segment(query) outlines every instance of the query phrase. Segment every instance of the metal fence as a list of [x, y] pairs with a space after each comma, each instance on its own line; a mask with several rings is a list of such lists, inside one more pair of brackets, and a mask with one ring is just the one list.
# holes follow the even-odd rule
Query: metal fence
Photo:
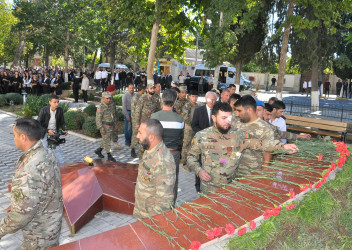
[[295, 101], [291, 99], [283, 100], [286, 106], [285, 113], [291, 115], [316, 118], [335, 121], [351, 123], [352, 125], [352, 103], [340, 104], [342, 103], [324, 102], [320, 102], [320, 106], [311, 106], [310, 102], [305, 102]]

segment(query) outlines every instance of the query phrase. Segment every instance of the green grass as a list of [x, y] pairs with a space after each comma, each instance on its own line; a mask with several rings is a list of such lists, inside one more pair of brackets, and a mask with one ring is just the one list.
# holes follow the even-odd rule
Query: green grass
[[231, 249], [352, 249], [352, 161], [350, 157], [341, 171], [337, 173], [337, 178], [323, 185], [318, 191], [309, 193], [303, 200], [298, 202], [293, 210], [288, 211], [283, 208], [279, 216], [273, 217], [269, 220], [263, 223], [258, 229], [253, 232], [232, 239], [227, 246]]

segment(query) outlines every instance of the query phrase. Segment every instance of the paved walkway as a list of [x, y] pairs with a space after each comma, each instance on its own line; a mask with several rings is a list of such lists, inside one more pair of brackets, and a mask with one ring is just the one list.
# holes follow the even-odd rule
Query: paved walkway
[[[10, 194], [7, 189], [7, 182], [10, 182], [15, 171], [14, 164], [23, 152], [16, 149], [13, 138], [12, 129], [16, 117], [0, 111], [0, 201], [0, 219], [6, 216], [5, 210], [10, 204]], [[106, 211], [97, 214], [93, 219], [74, 235], [70, 235], [70, 231], [65, 220], [63, 220], [60, 238], [60, 244], [62, 244], [74, 241], [119, 227], [123, 226], [137, 220], [130, 215], [120, 214]], [[66, 143], [62, 147], [63, 155], [66, 163], [82, 161], [84, 156], [89, 155], [95, 158], [94, 150], [99, 146], [100, 142], [91, 142], [73, 135], [66, 136]], [[179, 190], [177, 203], [181, 204], [185, 201], [191, 201], [199, 197], [194, 188], [194, 174], [184, 171], [181, 166], [179, 176]], [[19, 249], [22, 241], [22, 236], [20, 232], [3, 237], [0, 242], [0, 250], [6, 250]], [[123, 150], [112, 152], [117, 161], [132, 163], [138, 163], [138, 159], [134, 159], [130, 157], [130, 148], [124, 146]], [[121, 145], [124, 141], [122, 137], [119, 141]]]

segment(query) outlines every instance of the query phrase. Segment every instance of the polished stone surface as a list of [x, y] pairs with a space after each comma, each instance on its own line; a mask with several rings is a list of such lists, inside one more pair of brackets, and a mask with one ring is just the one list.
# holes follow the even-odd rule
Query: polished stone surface
[[138, 164], [132, 164], [116, 162], [116, 163], [100, 160], [95, 160], [92, 166], [88, 166], [88, 163], [79, 163], [67, 164], [61, 167], [62, 184], [64, 208], [64, 214], [72, 233], [75, 233], [95, 216], [95, 214], [103, 210], [106, 210], [120, 213], [133, 214], [135, 184], [138, 172]]

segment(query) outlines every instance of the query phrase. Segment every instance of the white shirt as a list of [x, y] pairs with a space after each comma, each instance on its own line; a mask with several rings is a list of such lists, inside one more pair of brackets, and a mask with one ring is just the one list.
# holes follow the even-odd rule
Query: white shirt
[[95, 79], [100, 80], [102, 77], [102, 72], [100, 71], [96, 71], [95, 74]]
[[[270, 124], [271, 123], [277, 127], [278, 127], [279, 131], [283, 131], [286, 132], [287, 130], [286, 125], [286, 121], [281, 117], [279, 118], [274, 119], [276, 120], [270, 120]], [[280, 140], [284, 143], [287, 143], [287, 139], [282, 139]]]
[[310, 80], [308, 83], [308, 87], [312, 87], [312, 82]]
[[184, 75], [180, 75], [179, 77], [179, 81], [180, 85], [182, 83], [184, 83], [185, 76]]
[[81, 90], [88, 90], [89, 88], [89, 79], [86, 77], [85, 77], [82, 79]]
[[56, 128], [56, 120], [55, 116], [56, 114], [56, 110], [54, 111], [52, 111], [49, 107], [50, 111], [50, 119], [48, 125], [48, 130], [50, 129], [55, 130]]
[[307, 83], [308, 82], [304, 81], [303, 86], [303, 88], [307, 88]]
[[101, 77], [102, 79], [106, 79], [108, 75], [108, 72], [106, 70], [101, 72]]
[[119, 80], [119, 72], [115, 72], [115, 80]]
[[208, 115], [209, 121], [209, 125], [212, 124], [211, 115], [211, 110], [206, 103], [206, 107]]

